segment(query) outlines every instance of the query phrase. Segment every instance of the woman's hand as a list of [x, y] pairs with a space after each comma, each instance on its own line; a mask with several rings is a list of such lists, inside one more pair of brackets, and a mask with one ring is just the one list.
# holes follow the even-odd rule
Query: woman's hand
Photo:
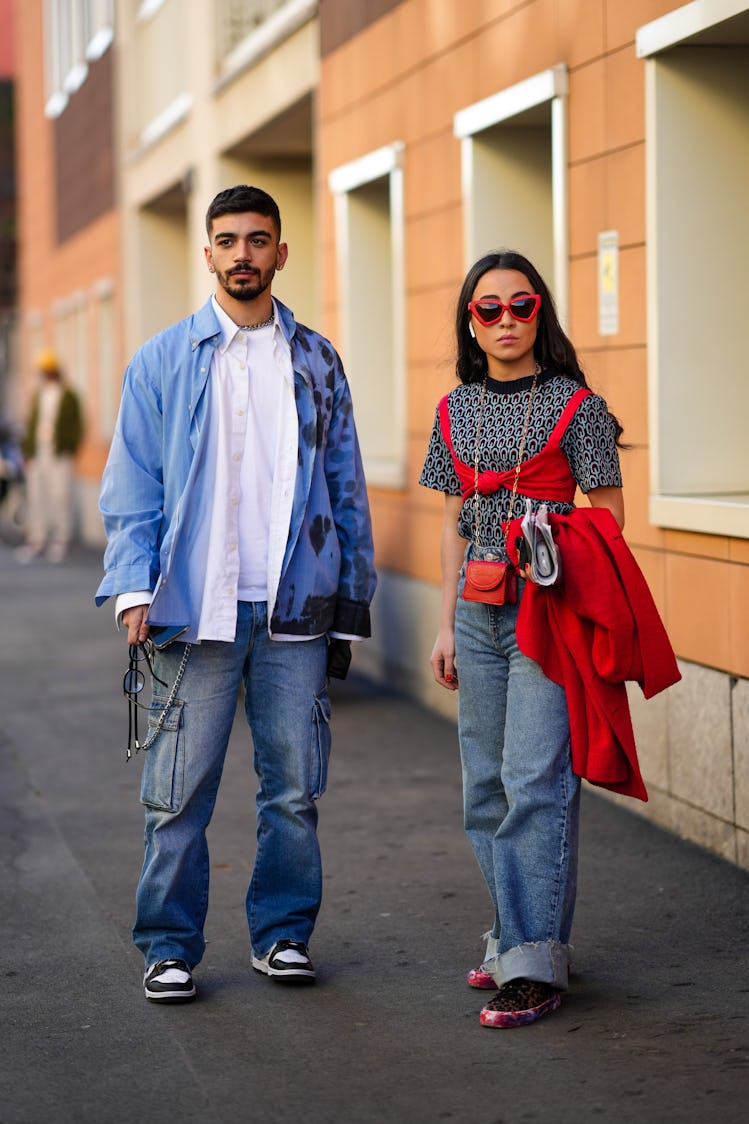
[[440, 627], [430, 659], [435, 681], [446, 689], [453, 691], [458, 689], [458, 679], [455, 661], [454, 621], [460, 572], [465, 552], [466, 542], [458, 535], [457, 526], [462, 503], [462, 497], [446, 494], [440, 541], [441, 579], [441, 606]]
[[432, 651], [430, 662], [436, 682], [448, 690], [455, 691], [459, 687], [457, 671], [455, 663], [455, 653], [454, 630], [442, 627], [439, 632]]

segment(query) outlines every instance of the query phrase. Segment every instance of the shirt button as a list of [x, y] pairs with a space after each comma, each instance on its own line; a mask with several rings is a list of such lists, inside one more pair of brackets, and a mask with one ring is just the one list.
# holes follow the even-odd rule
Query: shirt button
[[240, 460], [240, 454], [236, 453], [232, 455], [232, 460], [236, 462]]

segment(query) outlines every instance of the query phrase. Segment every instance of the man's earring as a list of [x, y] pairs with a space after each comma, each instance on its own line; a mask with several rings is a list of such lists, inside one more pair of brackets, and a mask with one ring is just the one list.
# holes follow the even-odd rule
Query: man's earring
[[469, 323], [469, 333], [474, 340], [476, 337], [474, 328], [472, 323]]

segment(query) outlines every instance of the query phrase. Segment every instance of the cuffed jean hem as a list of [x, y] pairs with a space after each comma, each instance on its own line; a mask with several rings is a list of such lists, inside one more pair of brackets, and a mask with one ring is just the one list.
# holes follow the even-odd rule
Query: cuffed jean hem
[[498, 987], [516, 978], [524, 978], [547, 983], [561, 990], [566, 990], [568, 986], [569, 958], [570, 946], [557, 942], [535, 942], [518, 945], [488, 961], [482, 966], [493, 976]]
[[491, 930], [483, 935], [483, 939], [486, 940], [486, 947], [484, 959], [481, 965], [481, 970], [491, 973], [493, 965], [496, 960], [498, 954], [499, 938], [492, 935]]

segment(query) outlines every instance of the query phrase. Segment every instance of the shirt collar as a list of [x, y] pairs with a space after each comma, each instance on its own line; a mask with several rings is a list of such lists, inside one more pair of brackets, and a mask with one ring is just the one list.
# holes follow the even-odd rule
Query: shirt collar
[[[220, 330], [219, 348], [223, 354], [232, 343], [237, 334], [242, 330], [221, 307], [214, 294], [211, 298], [213, 309], [219, 322]], [[275, 302], [272, 298], [273, 309], [275, 314], [273, 326], [274, 330], [274, 337], [279, 328], [279, 317]]]

